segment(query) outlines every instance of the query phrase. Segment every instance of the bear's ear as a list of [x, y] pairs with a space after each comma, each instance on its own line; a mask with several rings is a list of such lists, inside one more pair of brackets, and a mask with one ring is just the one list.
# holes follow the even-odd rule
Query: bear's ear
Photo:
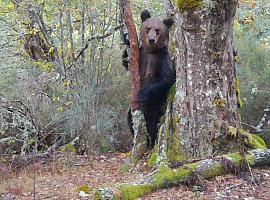
[[169, 29], [174, 23], [174, 19], [172, 18], [167, 18], [163, 20], [163, 22]]
[[143, 12], [142, 10], [140, 17], [141, 15], [141, 20], [143, 23], [146, 19], [151, 18], [151, 16], [148, 10], [144, 10]]

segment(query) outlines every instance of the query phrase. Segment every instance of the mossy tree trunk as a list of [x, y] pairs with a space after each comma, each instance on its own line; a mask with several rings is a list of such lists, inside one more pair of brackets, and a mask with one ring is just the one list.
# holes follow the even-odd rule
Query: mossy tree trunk
[[[175, 97], [173, 103], [173, 107], [169, 106], [167, 112], [172, 112], [172, 114], [166, 116], [166, 121], [170, 121], [160, 131], [159, 136], [159, 142], [155, 156], [158, 163], [163, 160], [176, 161], [187, 158], [198, 158], [220, 154], [226, 152], [237, 150], [240, 145], [236, 139], [230, 140], [228, 136], [234, 134], [239, 135], [240, 123], [240, 118], [238, 113], [238, 109], [241, 103], [239, 95], [238, 82], [236, 74], [233, 52], [233, 20], [235, 13], [237, 4], [237, 0], [217, 0], [209, 1], [207, 5], [204, 1], [192, 1], [176, 0], [175, 5], [177, 12], [175, 13], [176, 29], [175, 36], [176, 58], [176, 86]], [[159, 152], [164, 146], [168, 148], [163, 152], [163, 156]], [[167, 141], [162, 141], [162, 138], [167, 138]]]
[[208, 155], [219, 154], [223, 151], [228, 151], [232, 146], [228, 142], [227, 135], [230, 131], [230, 127], [240, 129], [240, 120], [238, 111], [238, 107], [240, 103], [237, 98], [238, 92], [235, 66], [233, 54], [233, 20], [237, 4], [237, 0], [215, 0], [205, 4], [201, 3], [197, 9], [193, 10], [179, 4], [178, 5], [182, 11], [176, 15], [177, 29], [176, 35], [177, 57], [177, 64], [176, 68], [177, 72], [176, 93], [174, 106], [175, 114], [179, 121], [176, 125], [176, 130], [183, 145], [183, 151], [188, 155], [192, 157], [200, 157]]

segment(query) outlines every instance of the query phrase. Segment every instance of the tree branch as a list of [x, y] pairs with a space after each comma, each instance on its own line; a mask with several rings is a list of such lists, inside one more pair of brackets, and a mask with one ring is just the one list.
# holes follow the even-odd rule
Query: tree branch
[[108, 37], [112, 35], [113, 33], [119, 29], [120, 29], [125, 25], [121, 24], [115, 27], [109, 32], [101, 36], [93, 36], [87, 39], [87, 41], [85, 45], [80, 51], [78, 55], [76, 57], [74, 61], [76, 62], [79, 58], [89, 46], [89, 42], [96, 39], [103, 39]]

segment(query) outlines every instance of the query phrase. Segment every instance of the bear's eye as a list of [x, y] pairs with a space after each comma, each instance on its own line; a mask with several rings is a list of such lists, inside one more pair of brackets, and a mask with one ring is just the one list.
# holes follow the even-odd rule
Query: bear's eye
[[146, 31], [148, 34], [151, 28], [147, 28]]
[[159, 29], [155, 29], [156, 34], [159, 35]]

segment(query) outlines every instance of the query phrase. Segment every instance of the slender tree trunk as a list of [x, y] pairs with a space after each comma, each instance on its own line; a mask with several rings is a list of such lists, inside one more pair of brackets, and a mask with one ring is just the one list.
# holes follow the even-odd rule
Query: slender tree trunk
[[[86, 3], [84, 0], [82, 3], [81, 18], [81, 43], [82, 47], [85, 46], [85, 24], [86, 26], [85, 21], [85, 15]], [[81, 56], [81, 61], [83, 68], [85, 64], [85, 52], [83, 52]]]
[[70, 0], [65, 0], [65, 4], [67, 8], [66, 14], [67, 16], [68, 32], [69, 36], [70, 48], [71, 62], [74, 62], [75, 61], [75, 57], [74, 52], [75, 54], [74, 47], [73, 32], [73, 28], [71, 19], [71, 15], [70, 8], [71, 8], [70, 4]]
[[133, 146], [131, 154], [131, 162], [135, 162], [142, 158], [147, 150], [147, 134], [146, 125], [143, 112], [140, 108], [137, 99], [137, 95], [140, 87], [139, 74], [139, 49], [137, 33], [132, 14], [131, 8], [128, 0], [120, 0], [119, 6], [120, 6], [121, 13], [125, 26], [126, 26], [130, 42], [130, 58], [129, 63], [130, 79], [131, 87], [130, 106], [132, 117], [133, 127], [134, 133]]

